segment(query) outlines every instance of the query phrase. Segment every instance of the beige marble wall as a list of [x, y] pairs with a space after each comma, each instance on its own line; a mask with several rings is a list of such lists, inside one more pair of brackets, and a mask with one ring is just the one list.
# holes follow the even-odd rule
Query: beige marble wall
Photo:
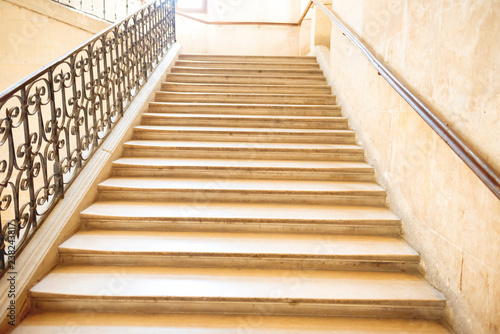
[[[448, 300], [446, 317], [458, 333], [500, 333], [500, 202], [413, 110], [395, 92], [335, 26], [332, 31], [330, 63], [333, 88], [360, 141], [367, 150], [368, 159], [376, 168], [378, 180], [388, 189], [391, 208], [403, 218], [404, 236], [422, 255], [423, 264], [428, 280], [445, 294]], [[333, 11], [360, 36], [380, 58], [447, 122], [500, 173], [500, 1], [496, 0], [352, 0], [348, 1], [333, 1]]]
[[[310, 11], [312, 15], [311, 40], [311, 50], [317, 45], [321, 45], [330, 48], [330, 38], [332, 25], [331, 21], [328, 17], [318, 6], [314, 6]], [[331, 11], [332, 0], [321, 0], [322, 3]]]
[[[206, 25], [177, 15], [176, 25], [177, 41], [183, 45], [183, 52], [191, 53], [272, 55], [299, 55], [301, 48], [301, 28], [288, 26], [252, 25]], [[207, 14], [189, 14], [206, 21], [215, 22], [276, 22], [297, 23], [304, 6], [299, 0], [207, 0]]]
[[107, 27], [108, 23], [94, 19], [48, 0], [0, 0], [0, 91], [4, 90], [21, 79], [56, 59]]
[[252, 26], [240, 25], [208, 25], [185, 18], [177, 16], [176, 22], [177, 32], [177, 40], [182, 46], [182, 53], [189, 53], [227, 54], [242, 55], [280, 55], [284, 56], [293, 55], [299, 55], [300, 49], [299, 41], [300, 37], [300, 27], [250, 25]]
[[309, 54], [312, 50], [311, 40], [312, 38], [312, 20], [311, 18], [308, 18], [304, 19], [300, 28], [300, 38], [299, 36], [300, 54], [301, 56], [305, 56]]

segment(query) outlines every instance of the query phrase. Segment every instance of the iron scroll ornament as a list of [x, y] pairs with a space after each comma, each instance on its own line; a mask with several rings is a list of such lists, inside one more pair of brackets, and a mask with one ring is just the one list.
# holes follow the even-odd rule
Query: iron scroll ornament
[[175, 42], [175, 0], [157, 0], [149, 3], [133, 14], [118, 22], [67, 54], [21, 81], [0, 94], [0, 253], [0, 269], [4, 274], [9, 268], [9, 261], [14, 261], [84, 167], [120, 119], [141, 88]]

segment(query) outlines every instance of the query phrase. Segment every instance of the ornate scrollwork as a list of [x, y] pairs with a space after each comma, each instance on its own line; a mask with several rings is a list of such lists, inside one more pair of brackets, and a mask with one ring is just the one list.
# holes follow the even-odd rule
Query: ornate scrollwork
[[20, 253], [91, 157], [120, 119], [131, 102], [168, 50], [175, 42], [175, 0], [157, 0], [101, 33], [69, 54], [36, 73], [15, 87], [3, 92], [0, 97], [0, 268], [4, 273], [8, 268], [7, 255], [14, 246], [16, 254]]

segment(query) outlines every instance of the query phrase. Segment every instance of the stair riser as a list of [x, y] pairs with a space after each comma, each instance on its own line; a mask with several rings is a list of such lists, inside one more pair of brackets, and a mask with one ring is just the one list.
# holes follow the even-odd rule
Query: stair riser
[[169, 158], [194, 158], [217, 159], [229, 159], [282, 160], [300, 160], [323, 161], [343, 161], [360, 162], [364, 161], [364, 153], [337, 153], [319, 152], [297, 151], [292, 150], [288, 151], [270, 150], [258, 150], [244, 149], [226, 150], [222, 148], [213, 150], [209, 148], [191, 149], [184, 149], [147, 148], [139, 147], [135, 148], [127, 147], [124, 153], [124, 157], [146, 157]]
[[171, 298], [167, 297], [143, 300], [112, 297], [105, 299], [43, 299], [36, 296], [33, 300], [35, 310], [54, 311], [80, 311], [119, 313], [189, 313], [222, 314], [279, 315], [290, 315], [339, 316], [403, 318], [413, 318], [440, 319], [443, 314], [444, 303], [437, 303], [427, 306], [415, 306], [400, 304], [375, 305], [368, 302], [364, 304], [358, 304], [314, 302], [302, 302], [286, 299], [280, 301], [256, 300], [241, 301], [237, 300], [229, 301], [214, 298], [199, 300], [192, 298]]
[[276, 85], [325, 85], [327, 82], [325, 78], [320, 76], [311, 76], [307, 77], [303, 76], [299, 77], [287, 77], [245, 76], [234, 76], [200, 75], [170, 74], [165, 79], [170, 82], [193, 83], [224, 84], [253, 84]]
[[174, 93], [164, 93], [160, 92], [156, 94], [155, 102], [168, 102], [191, 103], [216, 103], [249, 104], [287, 104], [298, 105], [302, 104], [311, 105], [336, 105], [336, 98], [333, 96], [329, 96], [309, 97], [311, 98], [294, 96], [286, 97], [278, 96], [265, 97], [261, 96], [251, 97], [230, 95], [226, 96], [216, 96], [189, 94], [187, 93], [178, 95]]
[[263, 203], [292, 204], [345, 205], [360, 205], [383, 206], [385, 203], [385, 194], [382, 192], [355, 192], [348, 194], [321, 192], [292, 192], [268, 190], [266, 191], [255, 191], [237, 190], [217, 189], [219, 182], [224, 182], [224, 180], [214, 180], [212, 184], [207, 184], [207, 188], [211, 187], [214, 189], [176, 189], [168, 190], [142, 189], [138, 188], [120, 190], [104, 186], [99, 186], [99, 196], [100, 200], [109, 201], [124, 201], [177, 202], [191, 202], [195, 204], [215, 202], [238, 203]]
[[317, 61], [315, 57], [311, 57], [287, 56], [283, 57], [269, 56], [247, 56], [225, 55], [214, 55], [192, 54], [179, 54], [179, 60], [204, 61], [229, 62], [246, 62], [255, 63], [264, 62], [285, 63], [295, 62], [300, 63], [310, 63], [317, 64]]
[[246, 142], [248, 141], [256, 143], [291, 143], [314, 144], [356, 144], [355, 136], [351, 135], [343, 136], [337, 135], [318, 135], [296, 134], [285, 135], [277, 134], [260, 134], [218, 133], [208, 134], [206, 133], [193, 131], [177, 132], [163, 132], [134, 130], [134, 138], [138, 140], [156, 140], [179, 141], [211, 141], [222, 142], [230, 140], [232, 142]]
[[349, 130], [348, 121], [344, 119], [323, 121], [305, 120], [286, 120], [264, 119], [260, 120], [246, 119], [208, 118], [198, 118], [190, 117], [182, 118], [178, 117], [174, 118], [149, 116], [143, 115], [141, 125], [166, 126], [188, 126], [226, 127], [259, 128], [278, 128], [313, 129]]
[[184, 167], [153, 169], [145, 167], [119, 167], [115, 165], [113, 169], [113, 175], [127, 177], [157, 177], [218, 178], [262, 179], [279, 180], [298, 180], [339, 181], [355, 181], [366, 182], [375, 180], [372, 172], [363, 172], [355, 173], [354, 171], [340, 172], [330, 172], [299, 170], [287, 170], [283, 171], [277, 170], [255, 169], [220, 168], [216, 169], [206, 168], [194, 168]]
[[[351, 235], [396, 236], [401, 234], [400, 222], [388, 221], [346, 221], [342, 222], [334, 221], [324, 221], [317, 223], [313, 220], [302, 222], [286, 220], [236, 220], [227, 218], [217, 219], [201, 219], [175, 218], [159, 220], [154, 218], [121, 219], [113, 218], [97, 218], [93, 216], [82, 215], [81, 218], [83, 226], [88, 229], [140, 231], [146, 230], [150, 231], [213, 232], [248, 232], [271, 233], [297, 233], [301, 234], [305, 233]], [[192, 206], [191, 210], [203, 210], [203, 204]], [[189, 210], [186, 210], [186, 215], [189, 215]]]
[[319, 70], [320, 68], [319, 64], [311, 63], [271, 63], [261, 62], [257, 63], [249, 62], [238, 62], [196, 61], [179, 60], [175, 64], [175, 66], [180, 67], [205, 68], [223, 68], [246, 69], [277, 69], [281, 70], [286, 69], [313, 70]]
[[322, 69], [311, 69], [313, 70], [305, 69], [264, 69], [260, 68], [256, 69], [249, 69], [227, 68], [204, 68], [182, 67], [172, 67], [171, 72], [172, 73], [205, 74], [230, 75], [258, 75], [269, 76], [273, 75], [280, 76], [319, 76], [323, 75]]
[[241, 87], [233, 85], [202, 85], [176, 84], [164, 83], [161, 87], [161, 91], [176, 92], [210, 93], [241, 93], [264, 94], [331, 94], [331, 89], [327, 86], [319, 86], [315, 87], [307, 86], [302, 87], [300, 86], [296, 87], [290, 86], [278, 86], [274, 87], [272, 86], [242, 85]]
[[147, 254], [116, 254], [112, 255], [100, 254], [65, 254], [60, 252], [60, 259], [63, 264], [80, 265], [113, 265], [122, 266], [181, 267], [204, 268], [238, 268], [308, 270], [339, 270], [397, 272], [401, 271], [406, 272], [416, 272], [418, 269], [418, 260], [379, 260], [357, 259], [346, 260], [333, 258], [329, 259], [301, 258], [285, 258], [253, 255], [247, 256], [234, 256], [222, 254], [209, 255], [199, 254], [163, 254], [159, 255]]
[[207, 105], [185, 104], [158, 104], [152, 103], [149, 107], [148, 113], [185, 113], [208, 114], [241, 115], [255, 115], [292, 116], [304, 116], [337, 117], [341, 117], [341, 112], [339, 107], [322, 106], [306, 107], [284, 106], [245, 105], [241, 106], [236, 106], [220, 104]]

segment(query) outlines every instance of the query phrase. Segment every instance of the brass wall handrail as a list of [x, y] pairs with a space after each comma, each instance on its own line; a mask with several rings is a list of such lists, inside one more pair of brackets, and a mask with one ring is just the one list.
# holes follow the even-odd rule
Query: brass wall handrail
[[482, 158], [456, 133], [444, 122], [438, 118], [424, 102], [417, 98], [415, 94], [390, 71], [360, 40], [354, 33], [341, 22], [339, 18], [318, 0], [310, 0], [319, 7], [342, 32], [363, 54], [379, 73], [397, 92], [424, 120], [451, 148], [497, 197], [500, 199], [500, 177], [486, 161]]

